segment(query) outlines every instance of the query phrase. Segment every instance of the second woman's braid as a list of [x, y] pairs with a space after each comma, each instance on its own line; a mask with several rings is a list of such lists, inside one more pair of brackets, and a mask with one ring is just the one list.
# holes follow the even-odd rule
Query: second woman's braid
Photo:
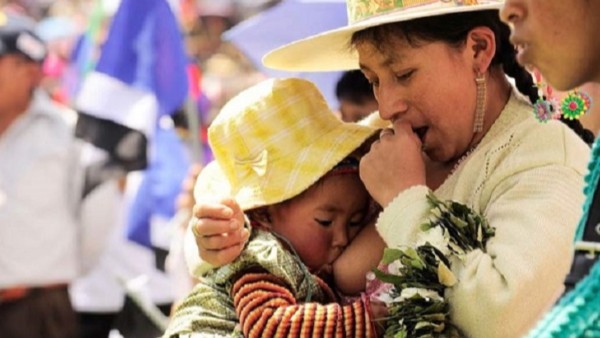
[[[500, 51], [499, 49], [500, 61], [503, 66], [504, 72], [515, 80], [515, 84], [519, 92], [527, 96], [533, 105], [539, 98], [538, 92], [532, 77], [526, 69], [517, 63], [516, 58], [516, 51], [512, 45], [508, 41], [508, 34], [501, 28], [500, 39]], [[568, 127], [574, 131], [583, 141], [589, 145], [593, 144], [594, 140], [594, 134], [589, 130], [585, 129], [579, 120], [569, 120], [561, 117], [561, 122], [565, 123]]]
[[563, 117], [561, 117], [561, 121], [571, 128], [578, 135], [579, 135], [582, 140], [590, 146], [594, 143], [595, 137], [593, 133], [589, 130], [585, 128], [579, 120], [572, 120], [566, 119]]
[[527, 96], [533, 105], [539, 98], [539, 96], [532, 77], [526, 69], [517, 63], [516, 56], [516, 50], [509, 41], [510, 31], [508, 27], [501, 27], [499, 34], [499, 50], [500, 62], [503, 66], [504, 72], [515, 80], [515, 84], [519, 92]]

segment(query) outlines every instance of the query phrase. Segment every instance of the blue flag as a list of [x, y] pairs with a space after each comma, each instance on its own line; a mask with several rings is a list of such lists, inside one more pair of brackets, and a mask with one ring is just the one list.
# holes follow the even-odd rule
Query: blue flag
[[[150, 224], [157, 214], [161, 218], [170, 218], [174, 213], [174, 202], [190, 163], [184, 143], [178, 139], [174, 128], [158, 122], [183, 106], [188, 94], [187, 57], [185, 53], [183, 37], [173, 12], [166, 0], [122, 0], [112, 22], [94, 71], [87, 75], [78, 97], [77, 104], [78, 110], [96, 118], [101, 122], [109, 120], [141, 133], [148, 139], [149, 164], [129, 213], [128, 237], [143, 245], [152, 246]], [[132, 152], [142, 148], [145, 156], [146, 148], [131, 144], [137, 137], [125, 136], [123, 140], [96, 142], [90, 137], [83, 137], [110, 153], [116, 164], [125, 163], [124, 158], [139, 155]], [[95, 132], [94, 135], [106, 136], [107, 132]], [[93, 117], [80, 120], [94, 123]], [[89, 126], [80, 130], [94, 130]], [[134, 163], [144, 163], [140, 160]]]
[[138, 89], [153, 93], [157, 99], [159, 115], [171, 114], [183, 104], [188, 92], [187, 69], [187, 59], [184, 48], [182, 35], [175, 17], [168, 3], [164, 0], [123, 0], [113, 20], [108, 37], [103, 47], [101, 56], [95, 70], [110, 76]]
[[169, 238], [164, 237], [171, 229], [159, 229], [166, 226], [168, 221], [175, 213], [175, 201], [181, 189], [182, 182], [186, 175], [190, 164], [190, 158], [181, 140], [172, 128], [159, 127], [154, 136], [154, 154], [138, 188], [137, 193], [130, 207], [128, 217], [127, 237], [137, 243], [150, 247], [160, 247], [164, 249], [168, 248]]

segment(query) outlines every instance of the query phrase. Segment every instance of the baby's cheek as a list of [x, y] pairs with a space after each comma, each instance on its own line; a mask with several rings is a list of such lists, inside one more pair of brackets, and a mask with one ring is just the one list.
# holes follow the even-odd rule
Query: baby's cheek
[[331, 244], [331, 240], [328, 236], [317, 235], [313, 236], [307, 236], [306, 240], [302, 244], [303, 248], [300, 250], [296, 249], [303, 254], [301, 255], [305, 263], [312, 268], [319, 268], [328, 263], [331, 258], [330, 256]]

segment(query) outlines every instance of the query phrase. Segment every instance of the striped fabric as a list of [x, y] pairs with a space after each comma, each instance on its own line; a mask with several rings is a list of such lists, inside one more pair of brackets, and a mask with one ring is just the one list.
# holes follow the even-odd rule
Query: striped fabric
[[342, 304], [325, 282], [315, 275], [308, 274], [299, 259], [291, 254], [271, 233], [260, 230], [254, 230], [246, 247], [236, 261], [225, 266], [209, 271], [175, 311], [163, 338], [222, 337], [374, 337], [375, 333], [371, 321], [366, 301], [358, 300], [350, 304]]
[[[234, 284], [232, 292], [237, 315], [240, 319], [241, 326], [244, 337], [374, 337], [375, 333], [365, 304], [360, 300], [347, 305], [342, 305], [335, 303], [326, 304], [310, 303], [301, 304], [296, 301], [291, 290], [284, 281], [268, 273], [253, 273], [244, 275]], [[319, 279], [321, 285], [334, 300], [333, 293], [326, 284]]]

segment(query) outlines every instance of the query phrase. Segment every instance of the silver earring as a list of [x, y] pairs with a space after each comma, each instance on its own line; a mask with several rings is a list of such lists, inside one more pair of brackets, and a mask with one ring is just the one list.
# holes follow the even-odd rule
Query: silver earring
[[483, 127], [485, 114], [486, 100], [486, 84], [485, 75], [482, 73], [478, 73], [476, 79], [476, 107], [474, 119], [474, 126], [473, 133], [483, 132]]

